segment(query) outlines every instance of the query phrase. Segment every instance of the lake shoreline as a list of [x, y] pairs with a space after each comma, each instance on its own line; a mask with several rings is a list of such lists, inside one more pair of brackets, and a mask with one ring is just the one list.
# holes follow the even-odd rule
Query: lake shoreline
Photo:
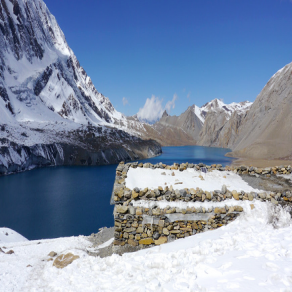
[[231, 166], [235, 166], [234, 167], [243, 165], [248, 167], [250, 166], [262, 168], [268, 167], [272, 167], [284, 165], [292, 165], [292, 160], [278, 159], [257, 159], [239, 158], [235, 158], [233, 162], [232, 161]]

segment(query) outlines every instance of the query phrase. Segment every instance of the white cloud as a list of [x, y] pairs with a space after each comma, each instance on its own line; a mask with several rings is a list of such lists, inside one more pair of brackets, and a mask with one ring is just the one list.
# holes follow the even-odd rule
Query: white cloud
[[147, 98], [144, 106], [142, 107], [144, 108], [140, 108], [137, 114], [138, 118], [141, 120], [146, 120], [151, 123], [152, 122], [154, 122], [159, 119], [162, 115], [163, 114], [162, 99], [161, 100], [153, 95], [152, 95], [151, 99]]
[[190, 99], [191, 92], [189, 91], [187, 95], [187, 98]]
[[175, 102], [177, 98], [178, 97], [176, 93], [173, 95], [173, 99], [170, 101], [168, 101], [165, 107], [165, 109], [169, 112], [170, 110], [175, 108]]
[[153, 94], [151, 98], [147, 98], [145, 104], [142, 109], [140, 108], [137, 114], [138, 118], [143, 121], [148, 121], [146, 122], [152, 123], [160, 119], [164, 111], [165, 110], [170, 111], [170, 110], [175, 108], [175, 102], [178, 97], [175, 93], [172, 100], [167, 102], [164, 108], [162, 104], [163, 100], [164, 99], [159, 99], [159, 97], [155, 97]]
[[123, 97], [122, 101], [124, 106], [129, 103], [128, 102], [128, 101], [126, 97]]

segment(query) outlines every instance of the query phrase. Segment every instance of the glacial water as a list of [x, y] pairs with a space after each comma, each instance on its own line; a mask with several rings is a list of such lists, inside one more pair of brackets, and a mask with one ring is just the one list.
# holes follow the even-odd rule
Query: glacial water
[[[37, 239], [82, 235], [87, 235], [98, 232], [99, 228], [106, 226], [109, 227], [113, 226], [113, 207], [109, 203], [115, 176], [116, 165], [109, 166], [73, 167], [53, 167], [38, 169], [12, 175], [0, 177], [0, 227], [8, 227], [15, 230], [30, 240]], [[142, 161], [154, 163], [162, 162], [170, 165], [176, 162], [181, 163], [187, 161], [191, 163], [219, 164], [226, 165], [231, 163], [232, 159], [224, 156], [230, 150], [226, 149], [195, 146], [185, 146], [181, 147], [163, 147], [163, 155]]]

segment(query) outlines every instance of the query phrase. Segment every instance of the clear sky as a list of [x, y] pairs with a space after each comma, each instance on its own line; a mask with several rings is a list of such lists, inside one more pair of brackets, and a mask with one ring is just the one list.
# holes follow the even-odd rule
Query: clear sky
[[237, 102], [246, 100], [253, 101], [273, 74], [286, 64], [292, 62], [292, 0], [286, 0], [166, 0], [82, 0], [44, 0], [48, 7], [57, 20], [66, 37], [68, 43], [98, 90], [110, 99], [116, 109], [127, 115], [134, 115], [144, 106], [147, 97], [154, 107], [168, 108], [171, 114], [177, 115], [186, 110], [189, 105], [195, 104], [199, 106], [215, 98], [223, 99], [225, 103]]

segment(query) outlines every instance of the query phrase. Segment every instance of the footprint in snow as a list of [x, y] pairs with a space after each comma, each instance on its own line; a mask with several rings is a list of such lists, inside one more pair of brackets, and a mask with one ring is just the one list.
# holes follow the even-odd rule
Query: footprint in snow
[[271, 262], [268, 262], [262, 267], [265, 268], [271, 271], [277, 271], [279, 270], [279, 266]]

